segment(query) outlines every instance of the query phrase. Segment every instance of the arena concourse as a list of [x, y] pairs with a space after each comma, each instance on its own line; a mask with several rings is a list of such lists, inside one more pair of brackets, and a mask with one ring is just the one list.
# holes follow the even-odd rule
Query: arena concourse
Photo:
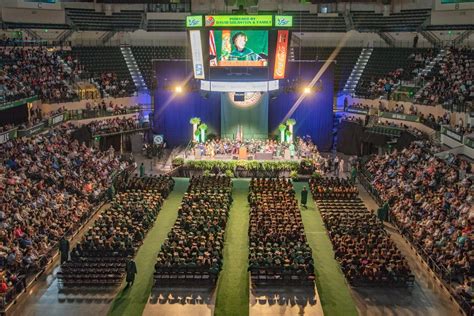
[[100, 315], [227, 316], [474, 315], [474, 168], [474, 3], [469, 0], [376, 1], [152, 0], [21, 0], [0, 2], [0, 315]]

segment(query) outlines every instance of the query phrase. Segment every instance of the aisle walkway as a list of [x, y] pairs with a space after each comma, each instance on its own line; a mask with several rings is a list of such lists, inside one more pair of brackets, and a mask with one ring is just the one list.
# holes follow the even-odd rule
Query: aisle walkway
[[177, 217], [177, 210], [181, 202], [183, 195], [186, 191], [189, 180], [181, 178], [175, 178], [176, 181], [174, 189], [165, 201], [162, 208], [159, 213], [154, 225], [147, 235], [142, 246], [140, 247], [135, 260], [138, 272], [134, 284], [131, 288], [123, 288], [115, 298], [109, 311], [109, 315], [118, 316], [118, 315], [137, 316], [141, 315], [148, 301], [153, 283], [154, 265], [156, 261], [156, 257], [164, 240], [171, 229]]
[[[309, 245], [312, 249], [315, 263], [317, 288], [325, 315], [345, 315], [343, 316], [357, 315], [357, 310], [348, 286], [337, 261], [334, 258], [334, 254], [331, 243], [328, 237], [319, 212], [316, 208], [315, 204], [310, 193], [308, 195], [308, 209], [302, 211], [302, 218]], [[300, 193], [304, 185], [309, 190], [308, 183], [295, 182], [294, 185], [297, 199], [300, 201]]]
[[232, 315], [244, 316], [248, 315], [249, 297], [249, 279], [247, 270], [248, 264], [248, 236], [249, 214], [249, 208], [247, 199], [249, 187], [249, 179], [233, 179], [233, 192], [232, 190], [233, 201], [226, 230], [224, 250], [224, 260], [223, 269], [220, 274], [217, 287], [217, 294], [215, 312], [215, 316], [234, 316]]

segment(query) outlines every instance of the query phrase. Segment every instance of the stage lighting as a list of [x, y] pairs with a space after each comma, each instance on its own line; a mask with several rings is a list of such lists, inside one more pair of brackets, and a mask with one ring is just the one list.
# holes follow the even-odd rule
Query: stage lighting
[[303, 91], [305, 95], [306, 94], [308, 94], [312, 91], [311, 90], [309, 87], [305, 87]]
[[183, 88], [180, 86], [176, 86], [175, 88], [175, 92], [178, 93], [178, 94], [183, 92]]

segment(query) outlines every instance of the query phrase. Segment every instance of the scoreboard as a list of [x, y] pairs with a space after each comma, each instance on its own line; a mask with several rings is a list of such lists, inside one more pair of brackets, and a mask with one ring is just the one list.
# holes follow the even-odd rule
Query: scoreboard
[[291, 35], [290, 29], [293, 25], [293, 17], [282, 15], [194, 15], [186, 17], [186, 26], [188, 31], [191, 50], [194, 75], [195, 79], [224, 82], [252, 82], [277, 80], [285, 78], [285, 74]]

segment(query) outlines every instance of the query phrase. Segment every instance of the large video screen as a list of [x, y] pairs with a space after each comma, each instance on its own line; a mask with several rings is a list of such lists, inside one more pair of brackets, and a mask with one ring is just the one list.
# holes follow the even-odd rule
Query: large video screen
[[268, 31], [262, 30], [209, 30], [209, 43], [210, 65], [212, 67], [268, 67]]

